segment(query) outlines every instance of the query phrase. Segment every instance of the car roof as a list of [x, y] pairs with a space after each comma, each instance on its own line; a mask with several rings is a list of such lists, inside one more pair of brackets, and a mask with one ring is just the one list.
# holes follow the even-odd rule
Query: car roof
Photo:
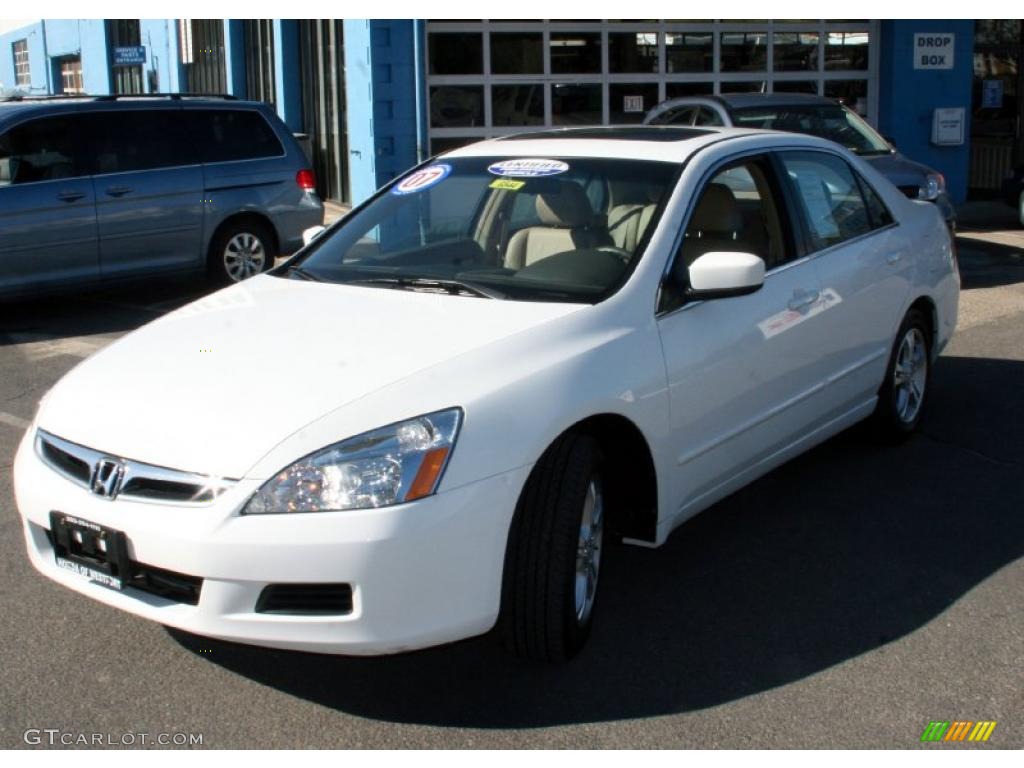
[[10, 96], [0, 99], [0, 123], [35, 113], [40, 114], [55, 111], [79, 111], [87, 107], [96, 107], [106, 110], [158, 108], [179, 108], [183, 106], [218, 106], [224, 108], [246, 107], [251, 108], [261, 106], [261, 102], [240, 100], [229, 96], [197, 94], [142, 94], [136, 95], [95, 96], [85, 95], [63, 96]]
[[629, 126], [586, 127], [536, 131], [480, 141], [445, 153], [442, 157], [527, 157], [532, 156], [618, 158], [679, 163], [704, 146], [730, 138], [753, 135], [781, 135], [775, 132], [743, 128], [692, 128], [672, 126]]

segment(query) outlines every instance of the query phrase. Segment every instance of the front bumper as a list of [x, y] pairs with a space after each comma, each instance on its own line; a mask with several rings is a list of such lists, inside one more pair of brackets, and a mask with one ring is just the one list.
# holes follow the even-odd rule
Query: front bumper
[[[33, 427], [20, 444], [14, 467], [15, 496], [22, 518], [29, 557], [34, 567], [51, 579], [96, 600], [158, 622], [201, 635], [276, 648], [361, 655], [387, 654], [444, 643], [487, 632], [497, 619], [506, 536], [515, 504], [530, 467], [517, 469], [410, 503], [384, 509], [287, 515], [240, 516], [236, 512], [260, 483], [244, 480], [214, 502], [198, 507], [99, 498], [53, 471], [36, 454], [32, 446]], [[197, 605], [188, 605], [128, 586], [119, 592], [57, 567], [47, 532], [50, 512], [56, 510], [126, 533], [131, 560], [149, 566], [203, 579]], [[267, 584], [343, 583], [352, 585], [352, 611], [344, 615], [281, 615], [255, 612], [258, 597]]]

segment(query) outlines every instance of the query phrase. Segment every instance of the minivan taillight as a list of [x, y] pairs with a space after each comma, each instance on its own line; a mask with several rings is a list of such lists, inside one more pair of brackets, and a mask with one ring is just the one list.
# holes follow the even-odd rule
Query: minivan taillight
[[306, 191], [311, 191], [315, 190], [315, 177], [314, 172], [310, 169], [301, 169], [296, 176], [296, 184], [302, 189]]

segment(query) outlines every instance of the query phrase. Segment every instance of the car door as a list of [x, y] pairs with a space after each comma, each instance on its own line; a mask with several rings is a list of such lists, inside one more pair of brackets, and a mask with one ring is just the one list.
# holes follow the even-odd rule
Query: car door
[[[804, 257], [790, 227], [790, 216], [774, 164], [767, 154], [735, 160], [707, 176], [689, 216], [675, 259], [663, 286], [658, 326], [664, 353], [670, 398], [672, 443], [675, 465], [672, 481], [678, 522], [769, 467], [779, 453], [809, 433], [821, 420], [820, 404], [814, 396], [820, 371], [818, 359], [828, 345], [818, 313], [813, 309], [821, 290], [814, 264]], [[767, 272], [762, 288], [739, 297], [686, 301], [687, 267], [701, 254], [713, 251], [745, 251], [765, 259]]]
[[106, 277], [195, 266], [202, 262], [201, 245], [204, 209], [202, 167], [194, 158], [180, 109], [119, 109], [88, 112], [88, 137], [93, 148], [101, 272]]
[[780, 151], [779, 159], [803, 225], [812, 259], [822, 285], [819, 320], [830, 340], [826, 377], [829, 383], [823, 394], [830, 412], [836, 415], [854, 408], [874, 396], [882, 380], [901, 311], [910, 291], [911, 254], [892, 216], [874, 189], [841, 156], [825, 151]]
[[25, 121], [5, 131], [0, 137], [0, 293], [97, 278], [99, 274], [95, 202], [93, 183], [84, 166], [74, 124], [74, 112]]

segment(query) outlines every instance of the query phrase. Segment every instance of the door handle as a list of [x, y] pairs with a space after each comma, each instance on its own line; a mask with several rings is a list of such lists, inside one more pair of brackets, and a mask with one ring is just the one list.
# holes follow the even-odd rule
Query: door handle
[[820, 292], [817, 290], [807, 291], [799, 290], [788, 303], [788, 308], [793, 311], [798, 311], [807, 307], [815, 303], [820, 298]]
[[74, 202], [84, 197], [86, 193], [78, 191], [62, 191], [57, 194], [58, 199], [65, 202]]
[[132, 192], [132, 188], [125, 186], [116, 186], [114, 187], [109, 187], [105, 190], [107, 195], [113, 197], [120, 197]]
[[899, 262], [902, 258], [902, 253], [898, 252], [892, 252], [886, 256], [886, 261], [888, 265], [893, 265]]

